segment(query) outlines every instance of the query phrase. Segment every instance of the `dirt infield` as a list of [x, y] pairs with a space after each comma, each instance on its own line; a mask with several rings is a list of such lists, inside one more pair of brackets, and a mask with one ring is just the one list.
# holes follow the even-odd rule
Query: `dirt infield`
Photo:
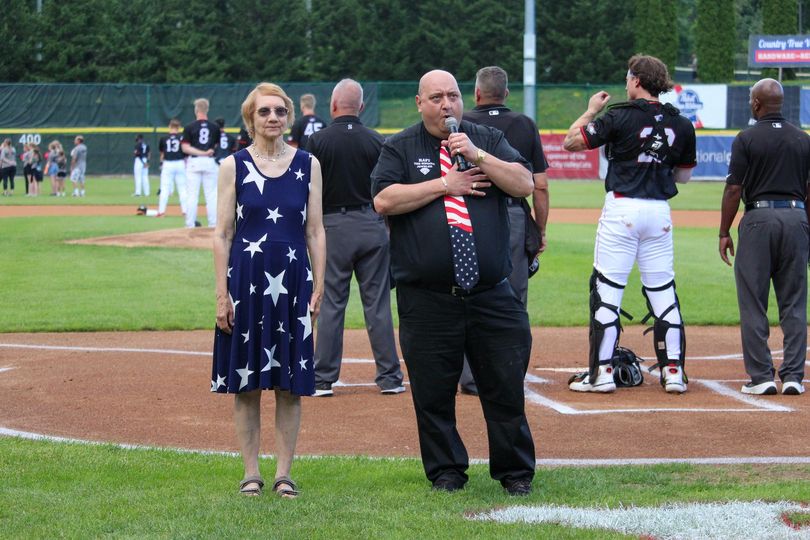
[[[688, 360], [689, 390], [685, 395], [667, 395], [651, 375], [640, 388], [620, 389], [613, 395], [574, 394], [565, 388], [570, 369], [584, 367], [587, 350], [587, 330], [583, 328], [534, 329], [534, 346], [526, 384], [528, 417], [536, 440], [538, 458], [655, 458], [805, 456], [810, 429], [808, 396], [743, 397], [738, 391], [745, 378], [739, 351], [738, 329], [725, 327], [688, 328], [688, 350], [693, 357]], [[201, 449], [237, 450], [232, 422], [232, 397], [210, 393], [212, 331], [69, 334], [4, 334], [0, 336], [0, 427], [84, 439]], [[410, 393], [384, 397], [373, 384], [374, 364], [357, 360], [372, 358], [365, 331], [347, 331], [341, 383], [333, 398], [305, 398], [303, 424], [298, 447], [300, 453], [393, 456], [418, 456], [418, 443]], [[487, 440], [478, 398], [460, 395], [457, 400], [459, 428], [472, 457], [487, 458]], [[651, 343], [639, 327], [629, 327], [622, 342], [642, 355], [650, 355]], [[262, 451], [272, 452], [272, 433], [267, 422]], [[273, 399], [268, 394], [263, 405], [265, 419], [272, 419]], [[774, 331], [773, 346], [778, 351], [781, 337]]]
[[[687, 332], [689, 391], [683, 395], [667, 395], [650, 374], [640, 388], [622, 389], [611, 395], [576, 394], [567, 390], [566, 382], [572, 371], [584, 369], [587, 352], [587, 328], [535, 328], [531, 361], [526, 381], [527, 411], [540, 459], [689, 458], [804, 457], [810, 429], [808, 396], [743, 397], [738, 388], [746, 381], [741, 358], [737, 327], [688, 327]], [[232, 397], [209, 393], [213, 331], [129, 332], [26, 334], [0, 334], [0, 428], [91, 440], [200, 449], [237, 450], [232, 420]], [[306, 398], [298, 453], [394, 456], [418, 456], [418, 442], [410, 393], [383, 397], [373, 383], [374, 366], [365, 330], [346, 331], [343, 370], [335, 398]], [[210, 248], [212, 229], [168, 230], [82, 241], [117, 245]], [[457, 396], [459, 429], [473, 458], [487, 458], [487, 438], [478, 398]], [[0, 208], [0, 218], [15, 215], [123, 215], [133, 213], [129, 207], [46, 206]], [[626, 329], [621, 342], [642, 356], [651, 357], [651, 341], [637, 325]], [[683, 226], [714, 226], [718, 220], [717, 212], [672, 212], [676, 224]], [[554, 209], [552, 222], [595, 223], [600, 211]], [[263, 436], [263, 452], [273, 451], [269, 419]], [[770, 342], [778, 359], [781, 333], [775, 328]], [[272, 419], [273, 399], [268, 394], [263, 405], [265, 418]]]

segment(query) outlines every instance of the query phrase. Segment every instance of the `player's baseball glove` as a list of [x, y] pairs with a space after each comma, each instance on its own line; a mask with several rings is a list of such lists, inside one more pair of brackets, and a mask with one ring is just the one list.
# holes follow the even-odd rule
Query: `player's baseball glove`
[[643, 374], [640, 365], [641, 360], [630, 349], [622, 347], [617, 347], [612, 360], [614, 381], [617, 387], [629, 387], [638, 386], [643, 383]]

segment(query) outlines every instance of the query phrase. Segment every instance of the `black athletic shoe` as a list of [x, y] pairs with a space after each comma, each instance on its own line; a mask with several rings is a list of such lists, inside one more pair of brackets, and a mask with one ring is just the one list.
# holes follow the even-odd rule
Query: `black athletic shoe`
[[465, 483], [463, 480], [446, 476], [442, 476], [433, 483], [432, 489], [435, 491], [454, 492], [464, 489]]
[[530, 494], [532, 490], [532, 484], [530, 480], [522, 479], [518, 479], [514, 480], [507, 480], [502, 483], [505, 489], [510, 496], [526, 496]]

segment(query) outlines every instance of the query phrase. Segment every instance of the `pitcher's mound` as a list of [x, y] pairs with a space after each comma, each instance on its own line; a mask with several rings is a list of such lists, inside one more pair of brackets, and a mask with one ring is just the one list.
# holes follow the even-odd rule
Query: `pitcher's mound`
[[112, 236], [100, 237], [70, 241], [68, 243], [79, 244], [109, 245], [123, 247], [157, 247], [202, 249], [211, 250], [213, 243], [213, 235], [214, 229], [210, 227], [198, 227], [193, 229], [189, 228], [170, 229]]

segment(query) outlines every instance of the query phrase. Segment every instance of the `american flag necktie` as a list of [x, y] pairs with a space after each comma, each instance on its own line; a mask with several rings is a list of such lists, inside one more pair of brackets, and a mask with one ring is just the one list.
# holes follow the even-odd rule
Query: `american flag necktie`
[[[468, 291], [472, 289], [479, 281], [479, 269], [472, 225], [464, 197], [445, 195], [444, 204], [449, 227], [453, 259], [455, 281], [459, 286]], [[451, 157], [446, 147], [440, 146], [440, 155], [441, 176], [445, 177], [452, 166]]]

